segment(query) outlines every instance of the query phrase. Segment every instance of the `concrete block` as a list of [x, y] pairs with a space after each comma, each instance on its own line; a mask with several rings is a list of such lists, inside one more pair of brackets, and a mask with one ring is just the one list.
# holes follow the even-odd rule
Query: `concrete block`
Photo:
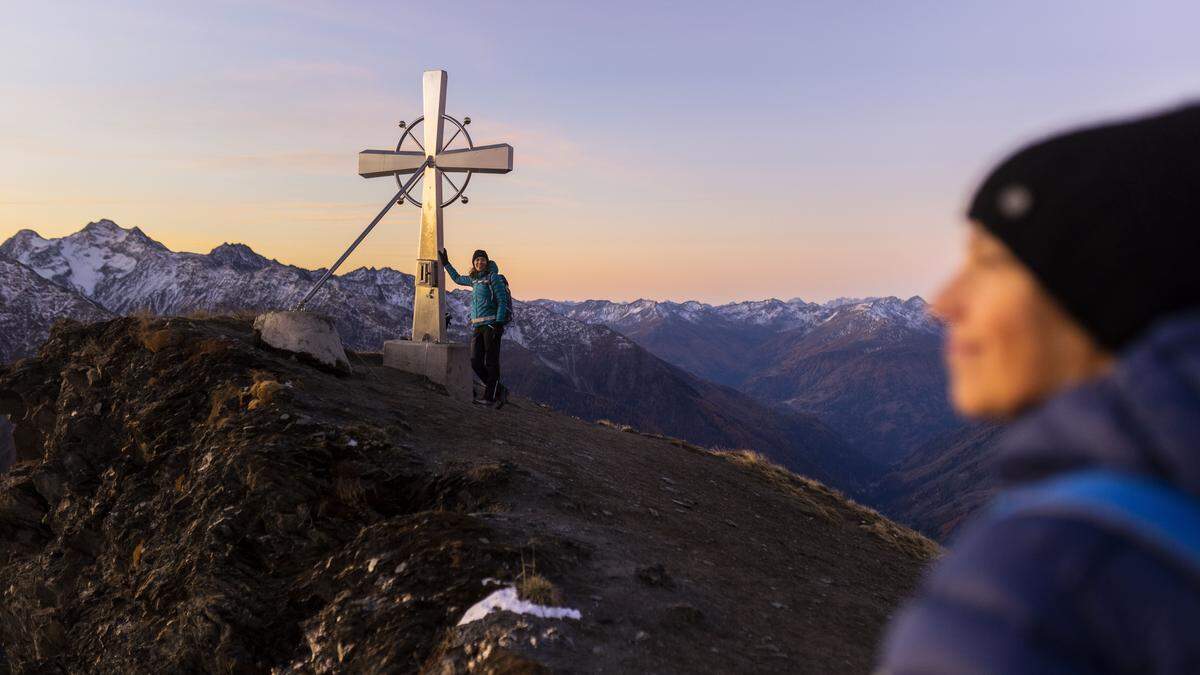
[[407, 340], [391, 340], [385, 342], [383, 348], [383, 364], [388, 367], [424, 376], [435, 382], [444, 386], [452, 397], [459, 400], [470, 401], [473, 397], [472, 387], [473, 383], [468, 344], [458, 343], [415, 342]]
[[322, 315], [299, 311], [277, 311], [260, 314], [254, 321], [254, 330], [262, 342], [274, 348], [306, 356], [326, 367], [346, 372], [350, 371], [349, 362], [332, 319]]

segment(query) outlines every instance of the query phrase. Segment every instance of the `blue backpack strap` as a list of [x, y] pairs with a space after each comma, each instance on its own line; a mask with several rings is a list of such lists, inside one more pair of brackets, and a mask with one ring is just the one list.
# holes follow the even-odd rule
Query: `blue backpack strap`
[[989, 513], [995, 519], [1026, 515], [1054, 517], [1090, 523], [1135, 541], [1166, 556], [1195, 573], [1200, 574], [1200, 500], [1160, 480], [1105, 470], [1088, 470], [1070, 473], [1002, 494]]

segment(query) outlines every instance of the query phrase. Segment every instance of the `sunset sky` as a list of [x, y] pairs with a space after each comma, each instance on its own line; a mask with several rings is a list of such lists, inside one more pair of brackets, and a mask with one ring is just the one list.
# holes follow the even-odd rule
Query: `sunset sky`
[[[1200, 5], [1189, 2], [542, 2], [202, 2], [4, 2], [0, 42], [0, 241], [24, 227], [57, 237], [103, 217], [140, 228], [173, 249], [204, 252], [225, 241], [243, 242], [266, 256], [311, 268], [330, 264], [395, 190], [394, 181], [356, 176], [357, 151], [396, 145], [399, 121], [420, 115], [421, 71], [434, 67], [449, 71], [447, 113], [472, 116], [476, 143], [510, 142], [515, 148], [515, 171], [473, 179], [467, 204], [446, 209], [447, 246], [457, 263], [482, 246], [498, 260], [518, 297], [700, 300], [718, 302], [741, 299], [929, 294], [955, 262], [963, 203], [982, 172], [1018, 144], [1066, 125], [1144, 111], [1200, 97]], [[387, 265], [411, 272], [418, 234], [418, 209], [397, 206], [344, 268]]]

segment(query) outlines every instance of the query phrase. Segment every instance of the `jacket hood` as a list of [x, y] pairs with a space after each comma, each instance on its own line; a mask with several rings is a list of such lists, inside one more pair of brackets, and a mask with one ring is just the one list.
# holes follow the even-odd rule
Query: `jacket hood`
[[1194, 495], [1200, 495], [1200, 311], [1191, 311], [1158, 324], [1122, 354], [1109, 375], [1065, 392], [1011, 424], [999, 446], [998, 467], [1003, 482], [1010, 484], [1035, 480], [1066, 471], [1087, 468], [1103, 468], [1158, 477]]

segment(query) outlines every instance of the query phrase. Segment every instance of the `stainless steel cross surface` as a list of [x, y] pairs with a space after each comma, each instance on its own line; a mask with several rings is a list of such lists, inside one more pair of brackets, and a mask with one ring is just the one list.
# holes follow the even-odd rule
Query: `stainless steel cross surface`
[[417, 341], [445, 342], [445, 292], [444, 273], [437, 261], [437, 253], [443, 246], [443, 173], [509, 173], [513, 166], [513, 148], [506, 143], [443, 151], [447, 73], [441, 69], [423, 73], [423, 143], [414, 138], [420, 151], [390, 150], [365, 150], [359, 153], [359, 175], [368, 178], [403, 175], [423, 171], [421, 197], [421, 230], [415, 274], [416, 284], [413, 311], [412, 340]]

